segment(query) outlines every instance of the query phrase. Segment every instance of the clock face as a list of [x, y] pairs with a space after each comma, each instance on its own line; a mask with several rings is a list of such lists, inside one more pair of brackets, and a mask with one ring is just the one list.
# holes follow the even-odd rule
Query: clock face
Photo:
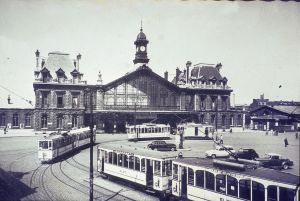
[[145, 46], [141, 46], [140, 49], [141, 51], [145, 51], [146, 47], [145, 49]]

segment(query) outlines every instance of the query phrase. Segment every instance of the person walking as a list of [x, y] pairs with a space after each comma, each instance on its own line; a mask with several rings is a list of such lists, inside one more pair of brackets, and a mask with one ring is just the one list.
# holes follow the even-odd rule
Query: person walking
[[286, 137], [285, 136], [284, 142], [286, 148], [288, 145], [288, 141]]
[[223, 135], [221, 133], [220, 138], [220, 144], [223, 144]]
[[298, 139], [298, 132], [295, 133], [295, 138]]
[[6, 134], [7, 130], [7, 126], [5, 126], [4, 129], [4, 134]]

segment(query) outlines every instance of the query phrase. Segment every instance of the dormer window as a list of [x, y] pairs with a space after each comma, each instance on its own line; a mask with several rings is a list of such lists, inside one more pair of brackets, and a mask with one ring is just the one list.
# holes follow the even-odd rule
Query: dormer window
[[43, 83], [49, 82], [50, 81], [52, 77], [49, 70], [47, 68], [43, 68], [40, 72], [41, 72], [42, 78]]
[[56, 71], [57, 79], [59, 83], [62, 83], [66, 80], [64, 79], [68, 79], [67, 78], [64, 71], [60, 68], [60, 69]]

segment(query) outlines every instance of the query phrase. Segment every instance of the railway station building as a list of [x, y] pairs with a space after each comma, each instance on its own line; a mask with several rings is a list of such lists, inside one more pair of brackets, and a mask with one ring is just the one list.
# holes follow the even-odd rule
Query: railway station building
[[34, 126], [36, 130], [67, 130], [76, 127], [88, 126], [91, 114], [99, 132], [125, 132], [126, 125], [130, 125], [142, 123], [162, 123], [169, 124], [174, 127], [181, 122], [207, 123], [213, 125], [219, 129], [227, 129], [232, 125], [242, 126], [242, 120], [237, 119], [243, 115], [231, 108], [230, 97], [232, 90], [228, 85], [228, 79], [221, 75], [222, 63], [214, 64], [198, 63], [193, 65], [189, 60], [184, 67], [175, 69], [176, 74], [174, 78], [169, 79], [168, 72], [161, 76], [154, 72], [148, 64], [149, 60], [147, 52], [148, 39], [141, 28], [134, 43], [136, 50], [134, 60], [135, 70], [107, 84], [103, 84], [99, 75], [98, 84], [90, 85], [83, 79], [83, 73], [79, 71], [79, 65], [80, 55], [72, 62], [69, 54], [58, 52], [50, 52], [47, 58], [41, 60], [40, 52], [36, 51], [36, 62], [35, 79], [33, 86], [35, 93]]

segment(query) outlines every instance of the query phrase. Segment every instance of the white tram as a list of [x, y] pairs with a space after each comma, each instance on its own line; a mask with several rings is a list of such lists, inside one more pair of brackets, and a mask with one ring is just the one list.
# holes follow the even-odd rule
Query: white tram
[[110, 176], [123, 179], [132, 182], [132, 183], [149, 190], [155, 191], [155, 192], [165, 196], [171, 192], [170, 185], [172, 169], [172, 162], [177, 156], [177, 154], [173, 152], [164, 152], [164, 153], [156, 151], [141, 148], [137, 148], [129, 146], [116, 144], [102, 144], [98, 146], [97, 159], [97, 170], [101, 175]]
[[190, 122], [188, 123], [182, 123], [177, 126], [177, 129], [180, 133], [182, 130], [183, 134], [183, 137], [186, 139], [208, 139], [212, 138], [212, 135], [214, 131], [214, 127], [211, 125], [205, 124], [201, 124]]
[[247, 166], [243, 164], [232, 163], [225, 161], [196, 158], [181, 158], [173, 161], [172, 195], [180, 199], [198, 200], [207, 201], [260, 201], [300, 201], [299, 183], [300, 177], [298, 176], [276, 170], [261, 168], [247, 168]]
[[[56, 132], [49, 134], [49, 136], [45, 136], [42, 138], [38, 140], [38, 157], [41, 162], [45, 162], [50, 161], [60, 156], [90, 143], [90, 138], [91, 134], [89, 126], [84, 128], [77, 129], [75, 130], [71, 130], [67, 132], [61, 134]], [[96, 138], [95, 133], [95, 128], [93, 133], [94, 137], [94, 143]]]
[[170, 125], [160, 124], [156, 124], [144, 123], [146, 124], [142, 124], [136, 125], [126, 126], [127, 136], [128, 136], [128, 140], [140, 140], [159, 139], [166, 139], [170, 138]]

